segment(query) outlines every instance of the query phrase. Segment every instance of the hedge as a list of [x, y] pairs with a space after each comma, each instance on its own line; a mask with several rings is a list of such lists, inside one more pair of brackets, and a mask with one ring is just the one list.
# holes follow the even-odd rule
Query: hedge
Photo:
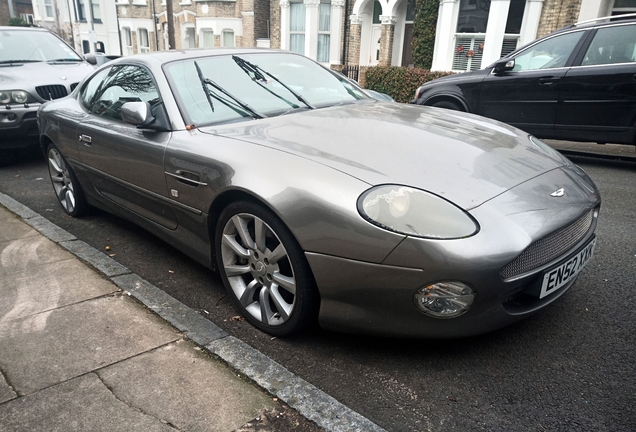
[[413, 38], [412, 42], [413, 52], [413, 60], [415, 67], [427, 69], [431, 68], [432, 64], [438, 16], [439, 4], [439, 0], [416, 0], [416, 14], [413, 25]]
[[433, 72], [429, 70], [416, 68], [407, 68], [395, 66], [385, 67], [376, 66], [368, 68], [366, 72], [366, 80], [365, 87], [369, 89], [388, 94], [397, 102], [408, 102], [414, 98], [415, 91], [419, 86], [428, 81], [444, 76], [453, 74], [450, 72]]

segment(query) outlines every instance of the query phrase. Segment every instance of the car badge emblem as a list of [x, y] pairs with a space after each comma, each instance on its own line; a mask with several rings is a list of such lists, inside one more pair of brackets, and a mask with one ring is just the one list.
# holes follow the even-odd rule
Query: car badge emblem
[[563, 188], [561, 188], [557, 190], [550, 194], [550, 196], [555, 197], [562, 197], [565, 193], [565, 189]]
[[67, 80], [67, 77], [63, 76], [59, 78], [62, 80]]

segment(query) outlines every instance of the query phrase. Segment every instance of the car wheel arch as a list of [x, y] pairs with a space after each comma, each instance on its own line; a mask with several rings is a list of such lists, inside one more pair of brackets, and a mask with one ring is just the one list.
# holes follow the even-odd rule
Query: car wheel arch
[[468, 108], [468, 104], [460, 97], [452, 95], [436, 95], [424, 101], [423, 105], [427, 106], [431, 106], [439, 102], [450, 102], [459, 106], [463, 112], [471, 112]]

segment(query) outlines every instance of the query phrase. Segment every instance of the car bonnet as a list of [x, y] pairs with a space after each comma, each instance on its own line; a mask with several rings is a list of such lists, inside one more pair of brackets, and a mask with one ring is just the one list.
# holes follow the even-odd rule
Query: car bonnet
[[478, 116], [443, 109], [392, 103], [373, 102], [326, 108], [252, 121], [201, 128], [202, 132], [238, 139], [292, 153], [348, 174], [372, 185], [395, 183], [420, 188], [441, 196], [468, 210], [530, 179], [567, 163], [557, 152], [547, 150], [533, 142], [525, 132], [501, 123]]

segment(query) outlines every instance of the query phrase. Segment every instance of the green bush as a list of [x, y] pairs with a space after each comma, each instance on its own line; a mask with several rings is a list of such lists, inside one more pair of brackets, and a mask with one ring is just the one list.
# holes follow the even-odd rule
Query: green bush
[[444, 76], [453, 74], [450, 72], [433, 72], [429, 70], [417, 68], [407, 68], [395, 66], [385, 67], [380, 67], [369, 67], [366, 73], [366, 88], [388, 94], [397, 102], [408, 102], [414, 98], [415, 91], [419, 86], [428, 81]]
[[416, 0], [416, 14], [413, 25], [413, 38], [412, 42], [413, 52], [413, 60], [415, 67], [427, 69], [431, 68], [432, 64], [437, 24], [439, 5], [439, 0]]
[[8, 25], [11, 26], [17, 26], [30, 27], [32, 26], [23, 19], [18, 17], [15, 17], [10, 19]]

